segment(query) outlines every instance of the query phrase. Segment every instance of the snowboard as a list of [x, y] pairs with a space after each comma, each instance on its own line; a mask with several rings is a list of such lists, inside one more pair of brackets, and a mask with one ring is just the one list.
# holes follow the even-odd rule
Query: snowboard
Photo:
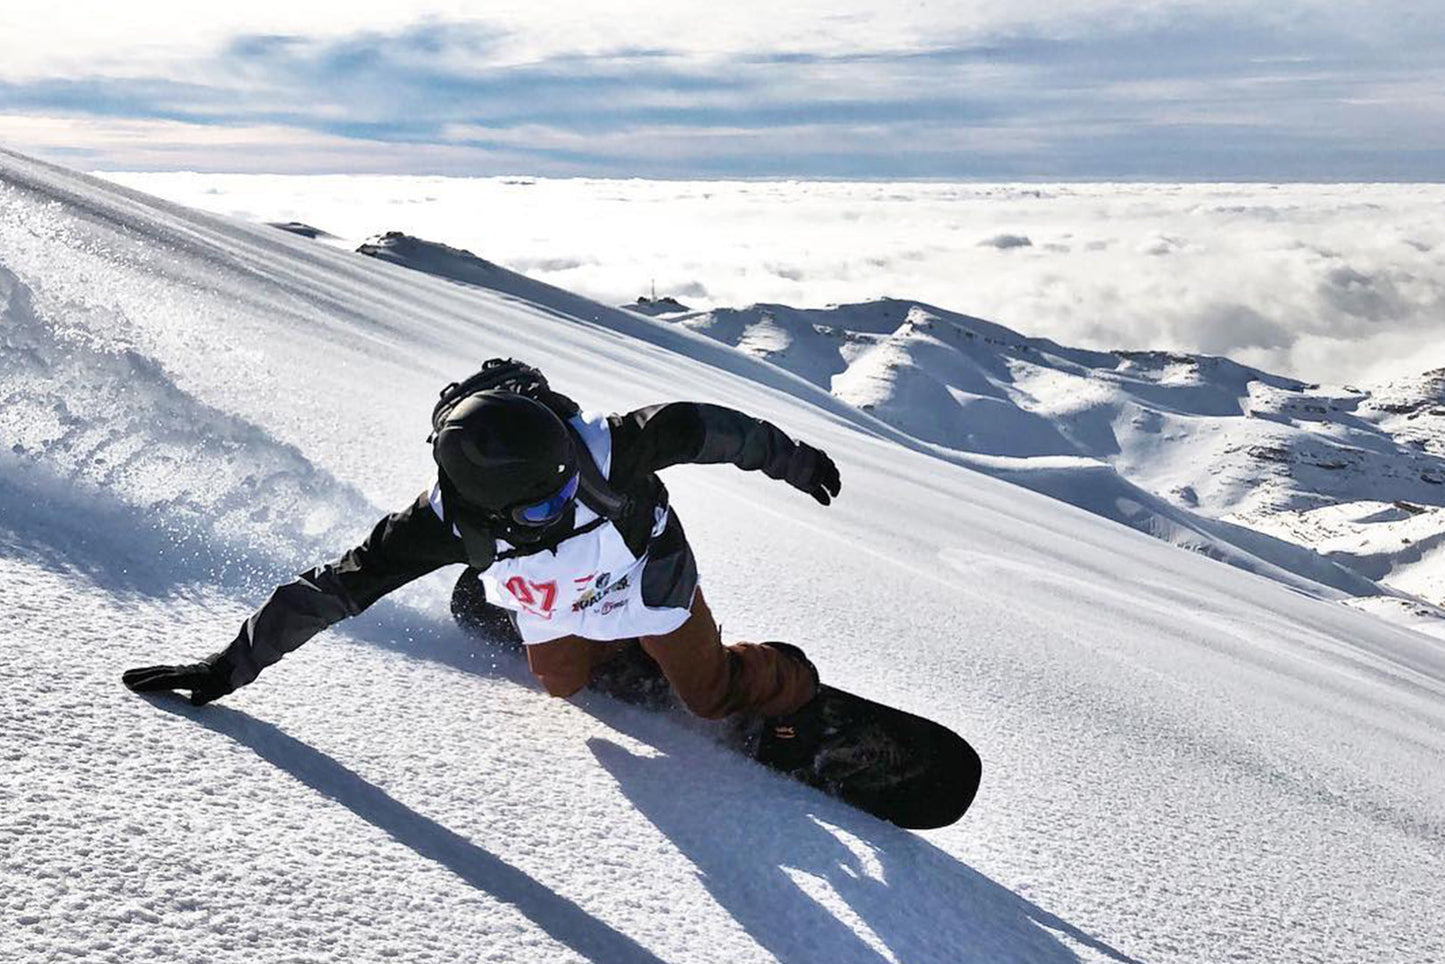
[[[960, 736], [942, 724], [825, 684], [808, 710], [808, 736], [757, 716], [736, 715], [724, 742], [766, 767], [897, 826], [912, 829], [936, 829], [960, 820], [973, 800], [981, 778], [981, 762], [975, 750]], [[682, 709], [662, 671], [634, 640], [628, 642], [609, 660], [595, 668], [588, 690], [658, 712]], [[491, 647], [525, 658], [524, 649], [505, 611], [491, 606], [462, 610], [452, 607], [460, 626]]]
[[826, 684], [807, 710], [821, 721], [816, 737], [799, 746], [800, 735], [787, 735], [787, 727], [772, 726], [759, 718], [743, 723], [758, 735], [745, 741], [743, 749], [759, 763], [897, 826], [913, 829], [933, 829], [950, 825], [962, 817], [973, 800], [981, 778], [981, 760], [964, 738], [937, 722]]

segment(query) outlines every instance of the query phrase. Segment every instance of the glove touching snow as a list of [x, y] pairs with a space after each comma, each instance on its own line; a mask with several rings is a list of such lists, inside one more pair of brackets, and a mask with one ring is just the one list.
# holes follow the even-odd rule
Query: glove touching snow
[[226, 673], [218, 667], [205, 662], [183, 665], [162, 665], [134, 668], [123, 672], [122, 682], [134, 692], [155, 692], [171, 690], [191, 690], [191, 705], [200, 706], [233, 692], [234, 688], [228, 681]]

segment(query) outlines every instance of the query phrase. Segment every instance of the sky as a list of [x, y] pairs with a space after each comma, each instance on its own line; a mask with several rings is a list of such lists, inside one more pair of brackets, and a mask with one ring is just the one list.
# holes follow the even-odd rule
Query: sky
[[200, 7], [181, 3], [7, 0], [0, 8], [0, 144], [82, 169], [721, 178], [1439, 181], [1445, 174], [1445, 29], [1428, 5], [1396, 0], [1287, 0], [1277, 3], [1092, 0], [881, 4], [868, 0], [731, 0], [727, 4], [630, 0], [591, 4], [520, 2], [257, 2]]

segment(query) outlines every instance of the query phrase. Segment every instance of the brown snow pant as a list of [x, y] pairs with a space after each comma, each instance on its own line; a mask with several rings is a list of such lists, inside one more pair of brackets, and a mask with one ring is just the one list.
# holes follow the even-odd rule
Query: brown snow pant
[[[713, 720], [745, 710], [773, 717], [796, 710], [813, 697], [817, 683], [810, 667], [779, 650], [763, 644], [748, 643], [722, 644], [720, 631], [699, 589], [694, 596], [690, 616], [681, 627], [664, 635], [639, 637], [643, 650], [657, 662], [681, 700], [696, 715]], [[603, 642], [571, 636], [525, 646], [530, 669], [552, 696], [565, 697], [575, 694], [589, 682], [593, 668], [613, 657], [627, 641]]]

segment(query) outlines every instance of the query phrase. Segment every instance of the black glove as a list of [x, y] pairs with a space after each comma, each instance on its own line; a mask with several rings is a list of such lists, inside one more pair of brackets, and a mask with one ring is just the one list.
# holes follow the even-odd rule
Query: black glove
[[229, 682], [223, 668], [204, 662], [184, 665], [161, 665], [136, 668], [125, 671], [122, 677], [123, 683], [132, 691], [144, 693], [171, 690], [191, 690], [190, 701], [192, 705], [200, 706], [233, 692], [235, 688]]
[[810, 495], [822, 505], [829, 505], [832, 498], [837, 496], [841, 489], [840, 475], [835, 463], [823, 452], [803, 442], [797, 442], [789, 458], [784, 478], [789, 484]]

